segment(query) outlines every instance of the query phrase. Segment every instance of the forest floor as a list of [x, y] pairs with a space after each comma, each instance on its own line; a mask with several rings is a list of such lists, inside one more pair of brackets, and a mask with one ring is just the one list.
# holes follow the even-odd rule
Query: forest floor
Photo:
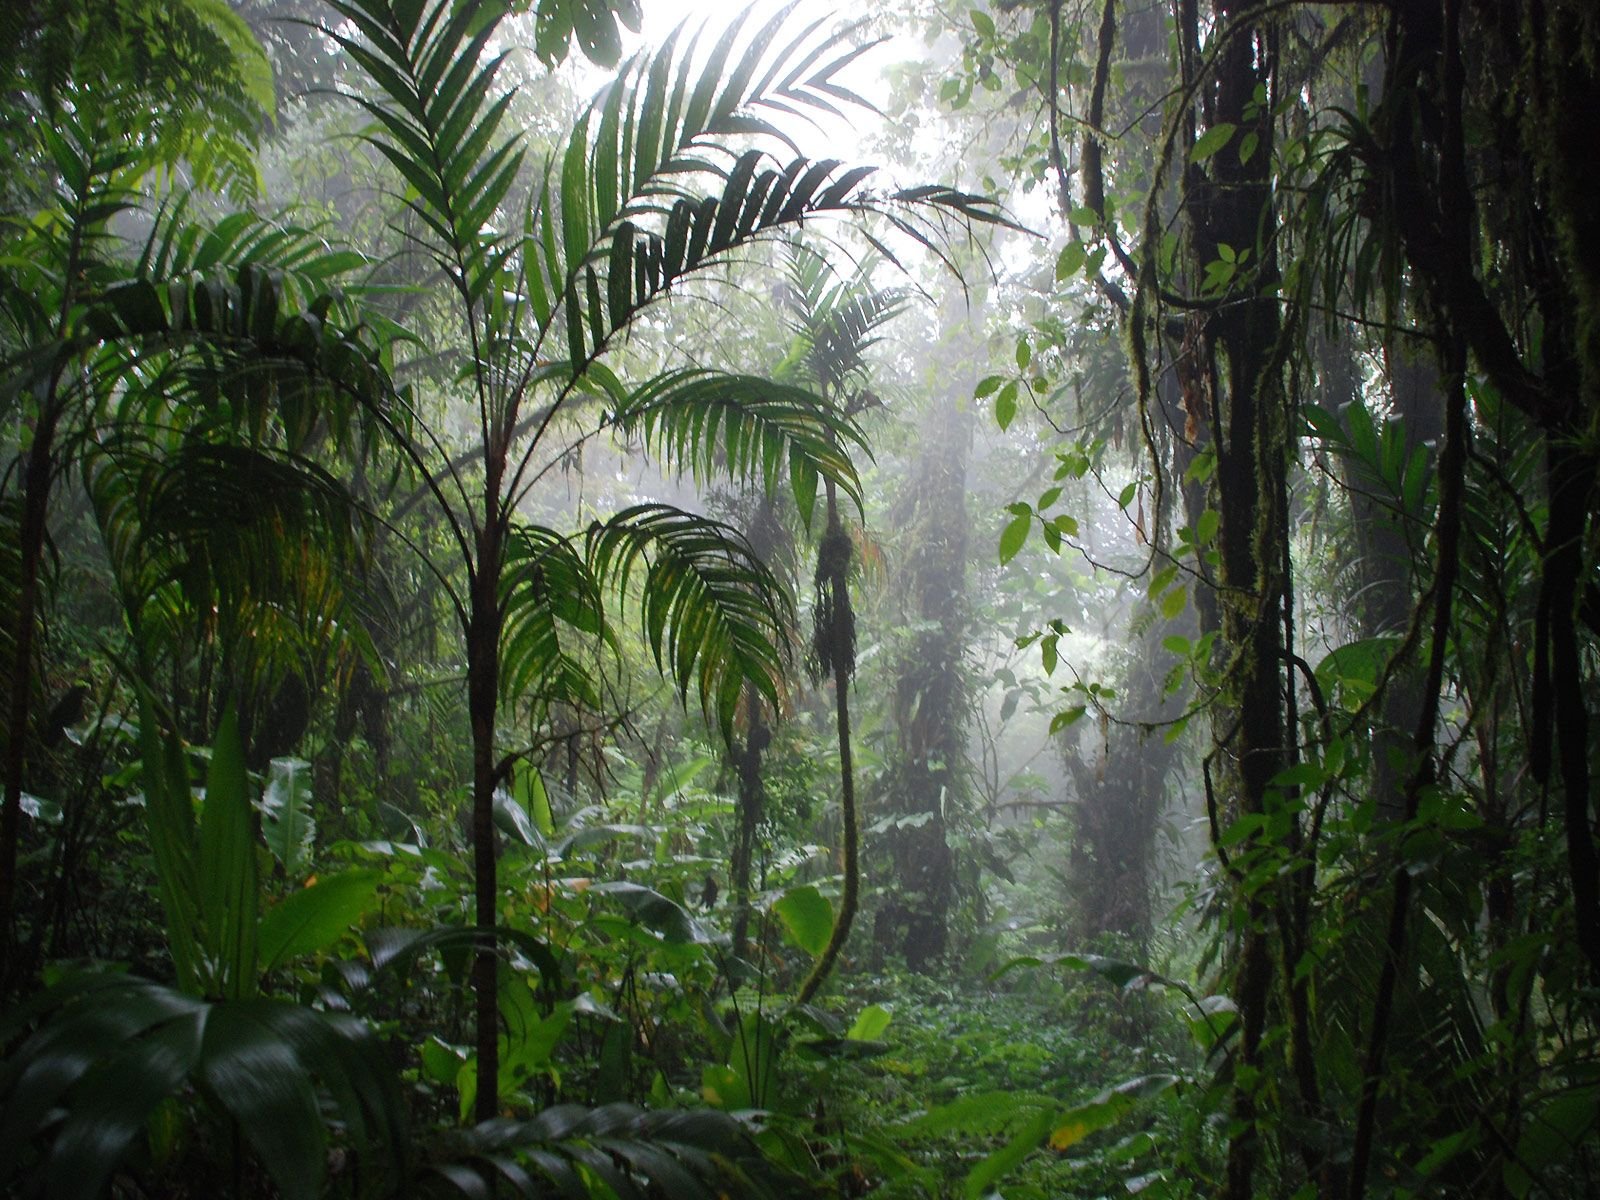
[[1069, 988], [1037, 969], [1013, 973], [999, 983], [981, 978], [942, 981], [909, 974], [856, 976], [846, 981], [844, 997], [852, 1011], [879, 1004], [893, 1014], [874, 1057], [820, 1060], [798, 1080], [800, 1094], [816, 1096], [816, 1114], [846, 1148], [838, 1169], [841, 1195], [987, 1197], [998, 1193], [1011, 1200], [1182, 1193], [1159, 1131], [1178, 1111], [1174, 1105], [1129, 1105], [1109, 1127], [1084, 1134], [1064, 1133], [1063, 1114], [1088, 1109], [1131, 1080], [1183, 1072], [1193, 1057], [1179, 1020], [1157, 997], [1086, 983]]

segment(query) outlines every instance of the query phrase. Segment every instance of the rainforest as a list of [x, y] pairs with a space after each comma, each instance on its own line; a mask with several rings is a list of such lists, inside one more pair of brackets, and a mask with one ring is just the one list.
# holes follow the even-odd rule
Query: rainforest
[[0, 1105], [0, 1195], [23, 1197], [565, 1197], [596, 1200], [1193, 1198], [1554, 1200], [1600, 1193], [1600, 153], [1600, 8], [1585, 0], [890, 0], [876, 6], [684, 0], [8, 0], [0, 17]]

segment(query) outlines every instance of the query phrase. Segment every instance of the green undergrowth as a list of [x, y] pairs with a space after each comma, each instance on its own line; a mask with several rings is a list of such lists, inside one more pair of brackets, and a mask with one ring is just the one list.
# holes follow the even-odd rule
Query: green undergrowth
[[[904, 973], [848, 979], [836, 1005], [854, 1011], [875, 1003], [893, 1013], [879, 1055], [827, 1059], [803, 1066], [799, 1092], [814, 1091], [818, 1129], [840, 1147], [833, 1167], [839, 1196], [1030, 1198], [1190, 1195], [1177, 1167], [1177, 1147], [1187, 1143], [1180, 1106], [1188, 1064], [1183, 1045], [1163, 1046], [1159, 1030], [1174, 1023], [1160, 996], [1115, 991], [1096, 981], [1064, 984], [1042, 971], [1027, 971], [996, 981], [962, 978], [949, 983]], [[1133, 1045], [1110, 1030], [1150, 1025], [1152, 1035]]]

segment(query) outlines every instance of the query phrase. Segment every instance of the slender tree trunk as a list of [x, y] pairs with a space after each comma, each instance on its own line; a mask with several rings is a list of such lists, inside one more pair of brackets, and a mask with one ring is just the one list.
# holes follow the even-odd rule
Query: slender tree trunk
[[855, 629], [848, 584], [853, 549], [838, 512], [835, 483], [826, 481], [827, 527], [819, 552], [816, 579], [818, 607], [816, 646], [820, 666], [831, 670], [836, 692], [836, 727], [840, 760], [843, 867], [843, 888], [840, 907], [830, 939], [796, 996], [796, 1005], [809, 1004], [831, 973], [851, 931], [859, 901], [859, 837], [854, 781], [849, 704], [849, 684], [854, 671]]
[[469, 628], [467, 632], [468, 700], [473, 749], [473, 774], [471, 828], [474, 870], [475, 922], [479, 935], [472, 973], [474, 995], [477, 1072], [474, 1116], [480, 1122], [498, 1114], [498, 954], [493, 932], [497, 922], [498, 883], [493, 808], [495, 791], [499, 782], [496, 740], [500, 638], [499, 582], [502, 541], [498, 509], [499, 473], [492, 462], [486, 489], [488, 517], [478, 535], [476, 570], [471, 582]]
[[1592, 722], [1586, 707], [1581, 648], [1576, 626], [1576, 613], [1583, 561], [1583, 543], [1590, 506], [1595, 496], [1596, 471], [1592, 455], [1553, 437], [1546, 444], [1550, 513], [1541, 608], [1545, 609], [1549, 643], [1549, 672], [1558, 772], [1562, 783], [1564, 824], [1578, 946], [1587, 960], [1592, 984], [1600, 986], [1600, 857], [1597, 853], [1591, 810], [1592, 779], [1589, 762], [1593, 741]]
[[771, 739], [759, 694], [751, 684], [745, 685], [746, 733], [744, 745], [737, 757], [739, 819], [730, 867], [730, 882], [735, 908], [732, 932], [732, 950], [735, 957], [745, 957], [748, 952], [748, 937], [752, 867], [757, 836], [762, 815], [764, 796], [761, 772], [763, 754]]
[[21, 799], [25, 778], [27, 741], [30, 729], [34, 675], [32, 665], [39, 601], [39, 569], [43, 558], [50, 491], [55, 427], [59, 414], [53, 407], [46, 407], [35, 426], [25, 468], [20, 533], [21, 575], [14, 621], [13, 659], [7, 710], [3, 807], [0, 811], [0, 959], [0, 996], [19, 982], [22, 968], [15, 926], [16, 900], [16, 875], [20, 829]]

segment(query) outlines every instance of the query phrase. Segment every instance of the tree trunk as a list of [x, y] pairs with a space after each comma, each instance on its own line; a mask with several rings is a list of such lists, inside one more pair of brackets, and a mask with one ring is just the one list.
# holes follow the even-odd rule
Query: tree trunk
[[59, 413], [48, 406], [36, 422], [24, 472], [19, 554], [21, 573], [14, 616], [13, 657], [6, 717], [3, 807], [0, 811], [0, 961], [0, 997], [20, 982], [23, 966], [15, 927], [17, 870], [22, 792], [25, 780], [26, 750], [31, 724], [34, 675], [32, 664], [39, 603], [39, 570], [43, 558], [53, 462], [54, 432]]
[[497, 918], [498, 889], [493, 797], [499, 782], [496, 743], [500, 626], [499, 580], [503, 529], [497, 518], [499, 476], [492, 466], [486, 490], [491, 514], [478, 534], [476, 568], [471, 583], [469, 626], [467, 633], [467, 688], [473, 750], [473, 773], [471, 827], [474, 871], [474, 918], [479, 936], [472, 972], [474, 998], [477, 1071], [474, 1116], [480, 1123], [498, 1114], [498, 954], [494, 934]]
[[839, 911], [828, 943], [796, 995], [796, 1005], [808, 1004], [832, 972], [852, 928], [859, 901], [859, 835], [855, 796], [849, 700], [849, 686], [855, 663], [855, 627], [848, 587], [853, 548], [839, 516], [835, 482], [827, 480], [827, 529], [818, 553], [816, 576], [817, 599], [815, 648], [821, 669], [831, 672], [835, 687], [837, 742], [840, 755], [843, 889]]
[[967, 423], [954, 408], [953, 397], [942, 397], [938, 414], [928, 421], [923, 453], [909, 480], [897, 523], [900, 554], [897, 576], [903, 619], [919, 627], [896, 658], [893, 700], [895, 751], [880, 788], [884, 815], [901, 818], [882, 835], [891, 879], [873, 926], [877, 952], [899, 954], [912, 971], [929, 971], [947, 948], [954, 887], [954, 861], [948, 841], [949, 817], [965, 796], [969, 698], [964, 659], [970, 634], [965, 567], [970, 523], [966, 502]]
[[[1209, 177], [1190, 191], [1196, 215], [1193, 247], [1198, 277], [1210, 263], [1249, 250], [1251, 259], [1228, 302], [1212, 313], [1204, 336], [1216, 383], [1216, 494], [1219, 511], [1221, 641], [1230, 657], [1227, 685], [1232, 709], [1221, 712], [1218, 748], [1226, 761], [1232, 818], [1264, 818], [1274, 800], [1268, 784], [1285, 766], [1284, 608], [1285, 590], [1287, 415], [1277, 358], [1280, 329], [1278, 302], [1269, 289], [1272, 212], [1270, 185], [1275, 39], [1270, 29], [1255, 22], [1244, 0], [1213, 0], [1213, 18], [1220, 44], [1208, 97], [1210, 128], [1228, 124], [1257, 135], [1259, 147], [1245, 162], [1235, 150], [1225, 149], [1208, 159]], [[1258, 1090], [1265, 1082], [1262, 1049], [1268, 1014], [1276, 882], [1245, 883], [1234, 989], [1241, 1024], [1224, 1192], [1228, 1200], [1253, 1200], [1258, 1153]], [[1235, 861], [1267, 848], [1258, 830], [1235, 847]]]
[[744, 745], [736, 756], [738, 779], [738, 824], [730, 867], [730, 884], [735, 907], [732, 931], [732, 949], [735, 957], [742, 958], [747, 955], [752, 871], [756, 842], [764, 806], [764, 790], [761, 773], [763, 755], [771, 740], [771, 732], [766, 723], [761, 698], [753, 685], [745, 684], [746, 730]]

